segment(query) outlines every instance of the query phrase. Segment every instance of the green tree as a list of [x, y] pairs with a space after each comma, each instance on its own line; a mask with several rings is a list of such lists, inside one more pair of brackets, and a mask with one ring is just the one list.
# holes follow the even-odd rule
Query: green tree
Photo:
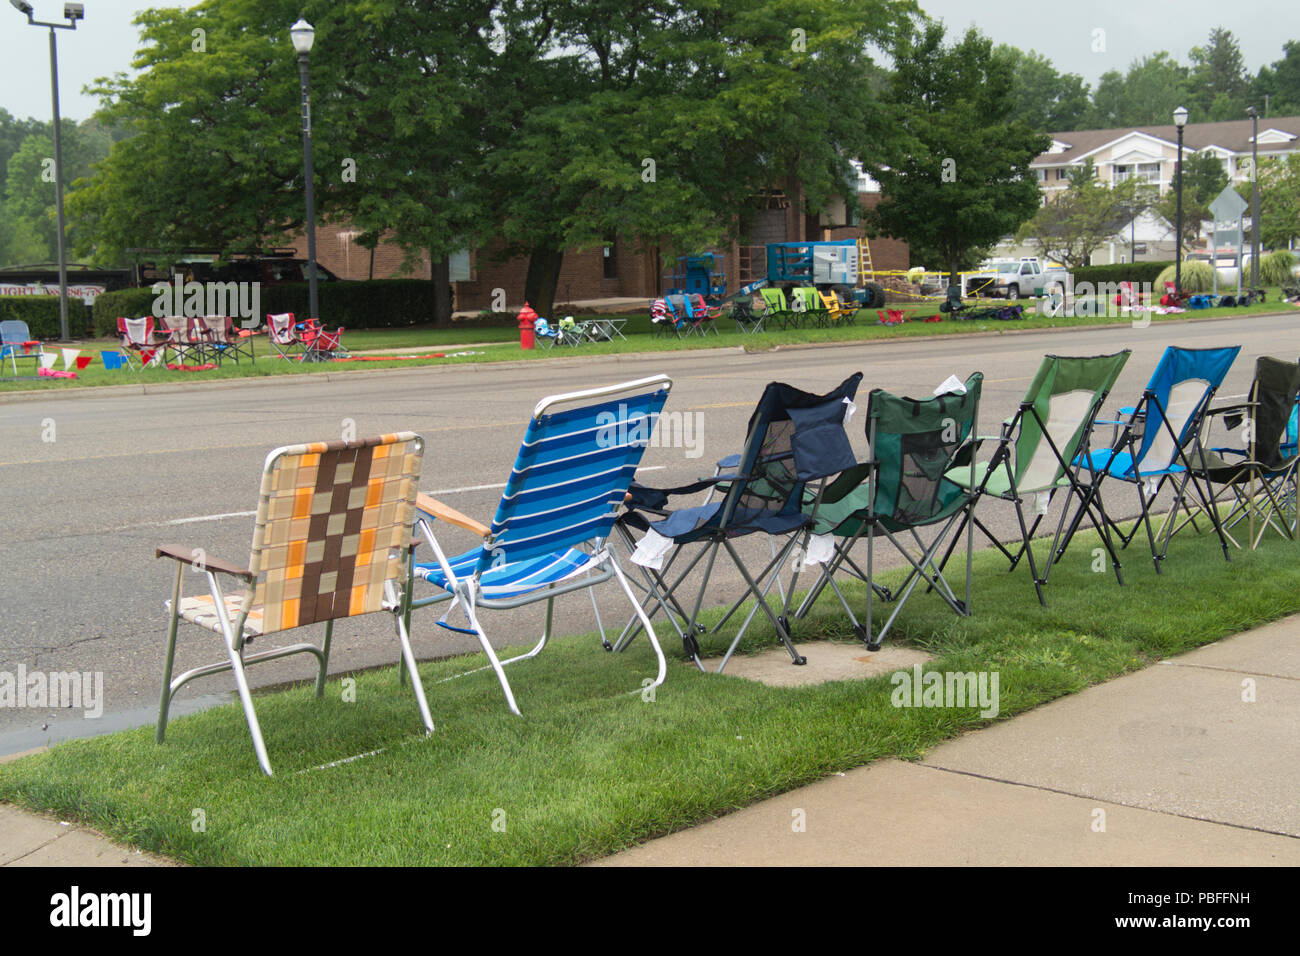
[[1300, 41], [1288, 40], [1283, 45], [1283, 58], [1261, 68], [1252, 82], [1252, 102], [1261, 112], [1261, 116], [1285, 116], [1300, 113]]
[[[1300, 153], [1292, 153], [1284, 158], [1266, 158], [1259, 160], [1258, 183], [1260, 198], [1260, 235], [1263, 249], [1286, 249], [1294, 239], [1300, 239]], [[1249, 203], [1252, 193], [1252, 184], [1248, 181], [1237, 185], [1237, 190]]]
[[[1229, 177], [1220, 160], [1213, 153], [1208, 152], [1184, 154], [1183, 165], [1183, 227], [1182, 244], [1185, 246], [1200, 235], [1203, 221], [1211, 219], [1210, 205], [1228, 184]], [[1169, 224], [1171, 231], [1175, 228], [1177, 216], [1177, 199], [1180, 174], [1176, 169], [1169, 191], [1155, 205], [1155, 211]]]
[[1003, 43], [997, 47], [996, 54], [1010, 61], [1013, 73], [1013, 118], [1023, 119], [1036, 131], [1063, 131], [1079, 129], [1090, 108], [1089, 87], [1079, 74], [1059, 74], [1048, 58], [1034, 51], [1025, 52]]
[[927, 22], [915, 32], [900, 38], [894, 50], [895, 73], [884, 104], [901, 129], [886, 144], [883, 159], [865, 166], [882, 186], [883, 201], [865, 217], [869, 232], [907, 239], [915, 252], [936, 254], [954, 282], [959, 269], [974, 264], [982, 249], [1013, 233], [1040, 205], [1040, 191], [1028, 164], [1051, 143], [1048, 136], [1035, 133], [1025, 119], [998, 122], [1011, 113], [1014, 81], [1009, 62], [993, 54], [992, 42], [972, 28], [959, 42], [946, 47], [942, 23]]
[[1124, 75], [1115, 70], [1103, 74], [1094, 93], [1091, 107], [1086, 118], [1086, 128], [1101, 129], [1129, 126], [1167, 125], [1172, 122], [1173, 111], [1179, 106], [1189, 103], [1189, 71], [1166, 52], [1161, 51], [1132, 62]]
[[[57, 225], [53, 146], [49, 124], [37, 124], [36, 131], [28, 134], [16, 151], [9, 157], [4, 184], [2, 217], [9, 225], [4, 244], [0, 244], [0, 260], [16, 263], [55, 260], [57, 247]], [[67, 118], [62, 124], [62, 152], [65, 195], [75, 183], [90, 175], [94, 164], [108, 155], [110, 135], [96, 123], [90, 121], [80, 124]], [[68, 241], [74, 245], [79, 233], [76, 223], [69, 220]]]
[[1209, 121], [1235, 120], [1241, 118], [1247, 105], [1250, 89], [1250, 82], [1239, 46], [1232, 32], [1221, 27], [1211, 30], [1206, 47], [1194, 47], [1189, 54], [1192, 65], [1189, 88], [1198, 113]]
[[1068, 187], [1059, 195], [1050, 197], [1032, 218], [1022, 225], [1017, 235], [1019, 242], [1034, 241], [1041, 253], [1074, 268], [1089, 265], [1094, 251], [1111, 239], [1154, 203], [1154, 188], [1132, 178], [1111, 186], [1095, 178], [1093, 161], [1089, 158], [1082, 166], [1071, 169]]

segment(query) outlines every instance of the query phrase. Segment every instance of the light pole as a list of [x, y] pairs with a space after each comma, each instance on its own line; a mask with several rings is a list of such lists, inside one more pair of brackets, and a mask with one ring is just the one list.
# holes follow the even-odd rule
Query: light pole
[[1258, 129], [1258, 110], [1252, 106], [1247, 109], [1247, 114], [1252, 120], [1252, 164], [1251, 168], [1252, 188], [1252, 204], [1251, 208], [1252, 224], [1252, 259], [1250, 289], [1252, 293], [1259, 287], [1260, 231], [1261, 227], [1260, 218], [1257, 163], [1258, 159], [1257, 141]]
[[60, 338], [65, 341], [69, 339], [67, 271], [61, 142], [61, 122], [58, 91], [56, 29], [66, 29], [75, 30], [77, 21], [84, 18], [84, 6], [80, 3], [64, 3], [63, 17], [71, 22], [66, 24], [35, 21], [32, 6], [24, 0], [10, 0], [12, 6], [27, 17], [29, 25], [49, 27], [49, 39], [53, 117], [53, 137], [55, 168], [57, 238], [60, 296]]
[[305, 177], [306, 223], [308, 253], [309, 318], [319, 319], [317, 282], [315, 231], [314, 182], [308, 73], [309, 55], [314, 42], [314, 28], [301, 17], [290, 29], [291, 40], [298, 55], [300, 70], [302, 131]]
[[1177, 128], [1177, 142], [1176, 187], [1177, 192], [1176, 207], [1176, 228], [1175, 232], [1176, 254], [1175, 289], [1176, 293], [1181, 293], [1181, 247], [1183, 223], [1182, 196], [1183, 189], [1182, 168], [1183, 142], [1184, 128], [1188, 118], [1188, 111], [1181, 106], [1174, 111], [1174, 121]]

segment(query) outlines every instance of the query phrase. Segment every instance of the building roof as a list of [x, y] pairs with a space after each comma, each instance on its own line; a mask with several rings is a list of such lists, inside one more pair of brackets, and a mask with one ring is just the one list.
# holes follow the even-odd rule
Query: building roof
[[[1031, 162], [1031, 166], [1054, 166], [1071, 164], [1134, 133], [1141, 133], [1173, 145], [1177, 143], [1177, 127], [1171, 123], [1167, 125], [1055, 132], [1049, 134], [1055, 143], [1066, 146], [1065, 151], [1044, 152]], [[1211, 123], [1188, 124], [1184, 128], [1184, 147], [1194, 151], [1216, 146], [1233, 153], [1243, 154], [1251, 152], [1252, 120], [1244, 119]], [[1264, 151], [1300, 148], [1300, 117], [1259, 118], [1260, 149]], [[1264, 135], [1272, 129], [1297, 138], [1289, 141], [1272, 142]]]

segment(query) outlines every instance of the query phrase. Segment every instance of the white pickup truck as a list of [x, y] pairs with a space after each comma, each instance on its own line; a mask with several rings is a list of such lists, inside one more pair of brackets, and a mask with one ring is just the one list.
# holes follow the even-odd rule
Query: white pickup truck
[[987, 268], [974, 272], [962, 274], [962, 297], [1005, 297], [1013, 301], [1025, 296], [1039, 296], [1059, 286], [1062, 292], [1072, 288], [1071, 275], [1063, 269], [1050, 268], [1044, 269], [1037, 257], [1027, 257], [1018, 260], [992, 263]]

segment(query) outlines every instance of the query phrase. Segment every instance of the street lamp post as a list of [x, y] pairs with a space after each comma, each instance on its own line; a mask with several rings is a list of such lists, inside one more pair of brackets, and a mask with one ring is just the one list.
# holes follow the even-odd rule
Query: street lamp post
[[1181, 294], [1181, 265], [1182, 251], [1181, 247], [1183, 223], [1182, 194], [1183, 190], [1182, 165], [1184, 128], [1188, 118], [1188, 111], [1183, 107], [1178, 107], [1174, 113], [1174, 121], [1177, 128], [1177, 157], [1176, 170], [1177, 186], [1175, 244], [1176, 244], [1175, 292]]
[[61, 123], [58, 86], [56, 29], [76, 29], [77, 21], [84, 19], [84, 6], [80, 3], [64, 3], [63, 17], [71, 22], [65, 24], [39, 21], [35, 20], [32, 6], [24, 0], [10, 0], [12, 6], [27, 17], [29, 25], [48, 27], [51, 70], [51, 80], [53, 115], [53, 138], [55, 171], [57, 233], [56, 237], [58, 257], [60, 297], [60, 338], [65, 341], [70, 338], [68, 315], [67, 262], [65, 233], [65, 219], [63, 199], [63, 175], [61, 141]]
[[315, 230], [314, 181], [308, 72], [309, 56], [314, 42], [314, 28], [301, 17], [290, 29], [291, 40], [298, 55], [300, 70], [302, 129], [304, 159], [309, 298], [310, 318], [319, 319], [317, 280]]
[[1258, 110], [1252, 106], [1247, 109], [1247, 114], [1252, 120], [1252, 163], [1251, 167], [1252, 195], [1251, 215], [1252, 219], [1252, 257], [1250, 291], [1252, 292], [1259, 287], [1259, 262], [1261, 242], [1260, 235], [1261, 224], [1260, 218], [1258, 182], [1258, 152], [1257, 147], [1258, 125]]

